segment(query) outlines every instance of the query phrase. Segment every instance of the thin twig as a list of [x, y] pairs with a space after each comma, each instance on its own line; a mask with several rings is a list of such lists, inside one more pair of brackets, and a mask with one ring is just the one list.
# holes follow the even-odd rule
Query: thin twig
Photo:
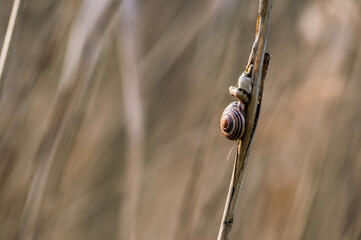
[[6, 62], [9, 51], [12, 38], [14, 30], [16, 25], [16, 21], [18, 17], [20, 7], [23, 5], [24, 1], [20, 0], [14, 0], [10, 17], [3, 45], [1, 52], [0, 59], [0, 97], [1, 97], [3, 85], [3, 81], [5, 69]]
[[239, 143], [229, 190], [218, 236], [218, 240], [223, 240], [228, 239], [233, 225], [234, 214], [240, 190], [243, 181], [247, 163], [247, 159], [258, 119], [260, 110], [263, 90], [263, 83], [265, 79], [268, 65], [270, 59], [270, 55], [265, 53], [268, 33], [270, 22], [270, 16], [273, 0], [260, 0], [259, 5], [257, 21], [256, 37], [251, 52], [248, 65], [253, 64], [254, 66], [252, 74], [253, 89], [250, 97], [250, 101], [247, 107], [246, 123], [246, 129], [245, 134]]

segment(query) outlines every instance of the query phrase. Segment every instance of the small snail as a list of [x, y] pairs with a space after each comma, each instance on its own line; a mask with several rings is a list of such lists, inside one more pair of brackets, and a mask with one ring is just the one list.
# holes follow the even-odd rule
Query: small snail
[[253, 68], [253, 67], [252, 63], [242, 74], [239, 78], [238, 82], [236, 86], [231, 86], [229, 89], [229, 91], [230, 95], [235, 97], [242, 101], [242, 102], [247, 103], [249, 100], [249, 94], [251, 94], [252, 90], [252, 85], [251, 76]]
[[245, 131], [245, 104], [243, 103], [248, 103], [249, 99], [249, 95], [251, 94], [252, 90], [252, 81], [251, 76], [253, 68], [253, 64], [250, 64], [242, 74], [239, 78], [238, 83], [234, 86], [230, 86], [229, 91], [230, 95], [235, 97], [240, 101], [233, 102], [227, 106], [222, 115], [220, 120], [220, 124], [221, 130], [225, 137], [231, 140], [236, 140], [240, 139], [243, 135]]
[[222, 115], [220, 120], [220, 124], [221, 130], [225, 137], [229, 139], [230, 140], [236, 140], [240, 139], [243, 135], [245, 131], [245, 117], [244, 104], [240, 101], [235, 101], [237, 102], [233, 102], [227, 106]]

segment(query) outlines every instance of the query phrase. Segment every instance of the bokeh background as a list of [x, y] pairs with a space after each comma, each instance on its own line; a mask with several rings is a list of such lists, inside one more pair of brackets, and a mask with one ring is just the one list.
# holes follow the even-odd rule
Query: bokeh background
[[[219, 131], [219, 119], [222, 111], [233, 99], [228, 93], [228, 87], [236, 83], [247, 62], [254, 38], [258, 1], [234, 0], [122, 0], [66, 0], [60, 1], [28, 0], [20, 13], [13, 40], [0, 102], [0, 239], [66, 239], [70, 240], [91, 239], [161, 240], [166, 239], [216, 239], [230, 180], [235, 150], [230, 153], [234, 143], [227, 141]], [[231, 239], [264, 239], [291, 240], [298, 239], [361, 240], [361, 2], [357, 0], [274, 0], [267, 50], [272, 56], [265, 85], [262, 109], [247, 168], [247, 172], [239, 200]], [[0, 4], [0, 42], [2, 46], [12, 5], [12, 0], [2, 0]]]

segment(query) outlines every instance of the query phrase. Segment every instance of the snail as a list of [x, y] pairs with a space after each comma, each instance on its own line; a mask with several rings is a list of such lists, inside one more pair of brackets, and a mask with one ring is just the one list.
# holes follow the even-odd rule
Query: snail
[[235, 97], [242, 101], [242, 102], [247, 103], [249, 100], [249, 94], [251, 94], [252, 90], [252, 85], [251, 76], [253, 68], [253, 64], [251, 64], [241, 75], [236, 86], [231, 86], [229, 89], [229, 91], [230, 95]]
[[242, 101], [235, 101], [228, 105], [221, 116], [220, 123], [221, 130], [224, 135], [227, 139], [232, 140], [232, 141], [240, 139], [243, 135], [245, 131], [245, 107]]
[[245, 103], [248, 103], [249, 99], [249, 95], [251, 94], [252, 90], [252, 81], [251, 76], [253, 68], [253, 64], [250, 64], [242, 74], [239, 78], [238, 83], [234, 86], [230, 86], [229, 91], [230, 95], [235, 97], [240, 101], [235, 101], [228, 105], [222, 114], [220, 121], [220, 126], [222, 132], [226, 138], [233, 141], [236, 140], [241, 139], [245, 131]]

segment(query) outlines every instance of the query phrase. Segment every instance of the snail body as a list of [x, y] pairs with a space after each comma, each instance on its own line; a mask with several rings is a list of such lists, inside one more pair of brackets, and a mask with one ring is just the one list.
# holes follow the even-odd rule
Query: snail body
[[252, 90], [252, 85], [253, 87], [251, 76], [253, 69], [253, 64], [251, 64], [241, 75], [238, 80], [238, 84], [237, 82], [236, 86], [230, 86], [229, 91], [230, 95], [235, 97], [244, 103], [248, 103], [249, 101], [249, 95], [251, 94]]
[[243, 72], [238, 81], [238, 88], [244, 91], [248, 94], [251, 94], [252, 88], [251, 78], [249, 74], [250, 73]]
[[253, 64], [252, 64], [246, 69], [247, 70], [243, 72], [239, 78], [238, 82], [237, 84], [238, 88], [242, 90], [248, 94], [251, 94], [252, 88], [252, 83], [251, 76], [253, 69]]
[[220, 121], [220, 124], [221, 130], [224, 136], [228, 139], [233, 141], [236, 140], [240, 139], [243, 135], [245, 131], [245, 117], [244, 104], [240, 101], [235, 101], [228, 105], [222, 114]]

